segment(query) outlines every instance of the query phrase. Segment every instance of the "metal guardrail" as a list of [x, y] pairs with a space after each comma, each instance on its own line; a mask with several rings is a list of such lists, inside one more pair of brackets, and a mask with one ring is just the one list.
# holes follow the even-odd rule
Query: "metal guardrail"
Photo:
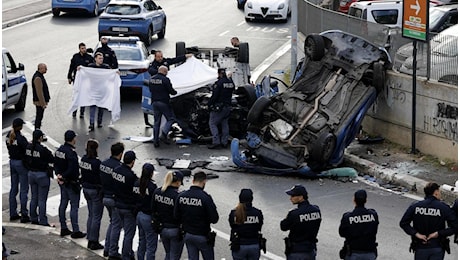
[[[328, 30], [340, 30], [348, 32], [366, 39], [379, 46], [385, 47], [388, 51], [393, 62], [397, 62], [401, 63], [396, 56], [400, 47], [407, 44], [412, 45], [412, 40], [401, 37], [401, 29], [391, 29], [384, 25], [369, 22], [325, 8], [321, 7], [321, 0], [298, 1], [298, 31], [306, 35], [313, 33], [319, 33]], [[449, 55], [453, 55], [456, 57], [446, 57], [444, 53], [429, 47], [430, 43], [426, 44], [419, 42], [417, 47], [418, 51], [417, 57], [418, 67], [417, 75], [433, 80], [439, 81], [458, 86], [458, 65], [457, 61], [458, 59], [457, 36], [448, 38], [442, 40], [449, 41]], [[412, 72], [408, 73], [405, 71], [403, 73], [412, 74]], [[411, 53], [408, 57], [412, 57]], [[403, 58], [400, 55], [399, 59]], [[401, 67], [401, 64], [396, 65]]]

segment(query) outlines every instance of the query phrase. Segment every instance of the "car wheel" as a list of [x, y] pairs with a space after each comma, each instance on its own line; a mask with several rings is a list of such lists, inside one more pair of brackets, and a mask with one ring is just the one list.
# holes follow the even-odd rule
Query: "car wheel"
[[95, 3], [94, 11], [93, 9], [92, 15], [93, 17], [97, 17], [99, 14], [99, 8], [97, 0]]
[[176, 42], [176, 57], [182, 56], [186, 54], [186, 47], [185, 42]]
[[59, 17], [60, 13], [60, 10], [56, 8], [54, 9], [52, 9], [52, 13], [54, 17]]
[[153, 32], [152, 34], [152, 29], [153, 28], [149, 27], [147, 35], [145, 37], [144, 42], [146, 45], [146, 47], [150, 46], [152, 42], [152, 38]]
[[166, 21], [164, 21], [164, 25], [161, 31], [157, 34], [159, 39], [164, 39], [166, 30]]
[[251, 86], [240, 86], [242, 87], [238, 87], [236, 91], [236, 94], [240, 96], [244, 96], [242, 97], [244, 98], [238, 99], [240, 105], [249, 109], [250, 109], [257, 99], [257, 94], [256, 96], [255, 88]]
[[322, 36], [315, 34], [311, 34], [306, 38], [304, 46], [304, 50], [305, 54], [309, 56], [313, 61], [319, 61], [324, 55], [324, 51], [325, 45]]
[[244, 3], [241, 3], [237, 0], [237, 8], [239, 9], [243, 9], [244, 7]]
[[442, 76], [438, 81], [444, 83], [458, 85], [458, 76], [456, 75], [444, 75], [446, 76]]
[[381, 92], [384, 88], [385, 82], [385, 78], [386, 72], [384, 68], [383, 64], [377, 62], [373, 64], [373, 81], [372, 83], [375, 88], [378, 91], [376, 92]]
[[251, 22], [252, 21], [248, 18], [245, 18], [246, 23], [247, 22]]
[[27, 91], [27, 85], [24, 85], [18, 102], [15, 106], [15, 110], [18, 112], [24, 111], [26, 103]]
[[331, 133], [324, 133], [320, 135], [320, 136], [314, 144], [309, 152], [310, 156], [310, 159], [321, 165], [326, 165], [331, 157], [335, 149], [336, 145], [336, 137]]
[[249, 63], [249, 48], [248, 43], [240, 43], [238, 50], [237, 62], [244, 63]]
[[248, 123], [256, 123], [261, 120], [261, 116], [264, 110], [270, 105], [271, 101], [267, 97], [263, 96], [261, 97], [255, 101], [248, 113], [247, 118]]

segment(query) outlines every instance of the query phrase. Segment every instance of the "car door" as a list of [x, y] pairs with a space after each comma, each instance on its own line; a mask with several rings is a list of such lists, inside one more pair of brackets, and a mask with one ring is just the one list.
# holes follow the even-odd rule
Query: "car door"
[[[4, 72], [2, 73], [2, 101], [4, 108], [14, 104], [16, 104], [22, 90], [22, 76], [15, 63], [12, 56], [9, 52], [4, 52], [2, 57], [3, 61], [3, 68]], [[3, 78], [3, 73], [6, 73], [6, 79]]]
[[144, 6], [147, 11], [147, 16], [151, 21], [152, 26], [154, 30], [154, 32], [157, 32], [161, 30], [163, 26], [163, 12], [160, 8], [159, 10], [158, 6], [152, 1], [149, 0], [144, 3]]

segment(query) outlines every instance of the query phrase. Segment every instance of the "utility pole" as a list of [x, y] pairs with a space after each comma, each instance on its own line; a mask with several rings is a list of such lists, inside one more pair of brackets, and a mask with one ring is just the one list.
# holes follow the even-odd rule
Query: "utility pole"
[[297, 67], [297, 39], [298, 19], [298, 0], [291, 0], [291, 9], [292, 7], [291, 14], [291, 81], [294, 79], [296, 67]]

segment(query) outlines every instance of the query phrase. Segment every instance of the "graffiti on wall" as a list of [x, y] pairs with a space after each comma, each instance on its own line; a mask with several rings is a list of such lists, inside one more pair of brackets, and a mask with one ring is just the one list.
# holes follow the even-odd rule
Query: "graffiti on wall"
[[457, 130], [457, 126], [458, 108], [454, 106], [443, 103], [438, 103], [437, 106], [436, 116], [425, 115], [423, 125], [425, 131], [438, 135], [444, 136], [445, 137], [456, 142], [458, 135]]

